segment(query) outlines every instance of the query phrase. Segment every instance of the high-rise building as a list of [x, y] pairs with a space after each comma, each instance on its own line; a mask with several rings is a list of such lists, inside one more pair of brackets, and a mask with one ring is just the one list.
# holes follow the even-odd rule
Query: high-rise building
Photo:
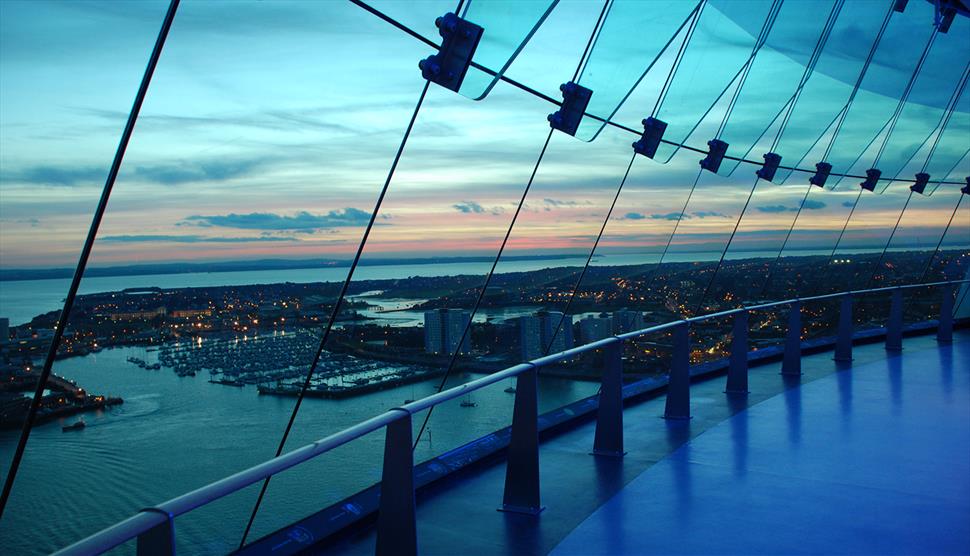
[[644, 318], [642, 312], [626, 309], [620, 309], [612, 313], [613, 321], [614, 334], [618, 334], [630, 332], [645, 328]]
[[424, 333], [425, 349], [426, 353], [443, 354], [452, 354], [459, 346], [461, 341], [460, 353], [470, 353], [470, 333], [466, 335], [465, 330], [469, 323], [471, 316], [470, 312], [458, 309], [438, 309], [433, 311], [427, 311], [424, 315]]
[[540, 319], [535, 316], [521, 316], [519, 320], [520, 352], [522, 360], [528, 361], [542, 356], [541, 328]]
[[542, 324], [542, 344], [545, 354], [557, 353], [573, 347], [572, 318], [570, 315], [563, 316], [562, 312], [548, 312], [539, 314]]
[[533, 316], [523, 316], [519, 318], [521, 355], [523, 360], [530, 360], [551, 353], [556, 353], [573, 347], [574, 343], [572, 324], [572, 317], [559, 312], [541, 311]]
[[430, 353], [437, 353], [441, 352], [442, 338], [441, 313], [437, 310], [424, 312], [424, 340], [425, 352]]
[[583, 343], [588, 343], [606, 338], [613, 334], [612, 330], [613, 328], [612, 318], [608, 317], [591, 317], [584, 318], [579, 322], [581, 339]]

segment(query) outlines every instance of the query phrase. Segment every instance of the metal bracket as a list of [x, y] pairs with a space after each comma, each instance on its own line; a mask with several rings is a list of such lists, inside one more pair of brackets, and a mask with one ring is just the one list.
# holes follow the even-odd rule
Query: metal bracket
[[965, 177], [966, 186], [965, 184], [965, 186], [961, 188], [961, 193], [966, 195], [970, 195], [970, 176]]
[[708, 141], [709, 151], [706, 158], [700, 161], [700, 166], [705, 169], [713, 173], [717, 172], [729, 146], [728, 143], [718, 139], [713, 139]]
[[503, 503], [499, 511], [536, 515], [545, 509], [540, 505], [537, 387], [537, 369], [534, 365], [531, 369], [520, 374], [516, 380], [516, 389], [507, 464]]
[[886, 328], [886, 349], [892, 351], [902, 351], [903, 313], [903, 291], [898, 288], [892, 291], [889, 316]]
[[449, 12], [434, 21], [443, 40], [438, 53], [418, 62], [424, 78], [456, 92], [460, 89], [462, 83], [483, 33], [483, 28], [459, 17], [453, 13]]
[[864, 189], [870, 191], [874, 190], [881, 176], [881, 170], [874, 168], [866, 170], [866, 179], [859, 185]]
[[841, 302], [834, 358], [835, 361], [846, 362], [852, 360], [852, 339], [854, 327], [853, 318], [853, 299], [851, 294], [842, 295]]
[[780, 164], [782, 157], [776, 153], [769, 152], [763, 155], [765, 161], [762, 167], [756, 171], [757, 176], [763, 180], [767, 181], [771, 181], [774, 177]]
[[626, 454], [623, 449], [623, 410], [622, 387], [622, 360], [623, 344], [622, 340], [607, 346], [604, 350], [605, 364], [602, 373], [600, 392], [598, 398], [599, 402], [592, 455], [620, 457]]
[[926, 173], [921, 172], [916, 174], [916, 179], [915, 183], [910, 186], [911, 191], [922, 195], [930, 179], [930, 175]]
[[829, 176], [832, 169], [832, 165], [826, 162], [820, 162], [816, 164], [816, 172], [809, 180], [810, 184], [820, 187], [824, 186]]
[[953, 331], [954, 294], [952, 286], [948, 284], [942, 287], [942, 298], [941, 302], [939, 323], [937, 333], [937, 341], [941, 343], [952, 343]]
[[412, 425], [411, 415], [406, 410], [398, 409], [406, 414], [401, 418], [388, 424], [386, 428], [386, 434], [377, 527], [376, 554], [380, 556], [389, 555], [417, 555], [416, 517], [413, 476]]
[[176, 554], [175, 547], [174, 516], [170, 513], [160, 509], [151, 508], [144, 508], [140, 511], [147, 512], [157, 513], [166, 517], [166, 521], [138, 535], [136, 542], [136, 556], [173, 556]]
[[727, 382], [725, 392], [733, 394], [748, 394], [748, 312], [744, 311], [737, 314], [734, 319]]
[[640, 139], [632, 144], [634, 151], [638, 154], [644, 155], [648, 158], [653, 159], [660, 144], [667, 127], [667, 123], [652, 116], [642, 120], [644, 131]]
[[664, 419], [672, 419], [685, 420], [691, 418], [690, 411], [689, 337], [690, 333], [689, 323], [685, 321], [673, 328], [673, 349], [670, 373], [668, 383]]
[[574, 136], [584, 115], [592, 94], [591, 90], [570, 81], [559, 86], [563, 96], [563, 101], [559, 110], [551, 114], [547, 118], [552, 128], [559, 130], [569, 135]]
[[781, 375], [801, 375], [801, 333], [802, 329], [801, 322], [801, 301], [795, 301], [790, 306], [790, 310], [788, 322], [788, 329], [785, 343], [783, 361]]

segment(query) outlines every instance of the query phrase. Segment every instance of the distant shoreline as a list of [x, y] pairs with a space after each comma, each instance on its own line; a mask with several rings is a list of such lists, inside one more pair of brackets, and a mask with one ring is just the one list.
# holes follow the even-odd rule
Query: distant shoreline
[[[88, 268], [85, 273], [85, 277], [104, 277], [150, 275], [232, 272], [334, 268], [346, 268], [350, 266], [350, 260], [334, 259], [326, 260], [288, 259], [262, 259], [253, 261], [230, 261], [206, 263], [162, 263]], [[453, 257], [403, 258], [386, 258], [361, 260], [359, 266], [420, 265], [492, 262], [495, 256], [459, 256]], [[71, 268], [50, 268], [48, 269], [0, 269], [0, 281], [22, 281], [71, 278], [75, 271]], [[503, 260], [514, 261], [559, 260], [585, 257], [585, 254], [554, 254], [550, 255], [524, 255], [503, 257]]]

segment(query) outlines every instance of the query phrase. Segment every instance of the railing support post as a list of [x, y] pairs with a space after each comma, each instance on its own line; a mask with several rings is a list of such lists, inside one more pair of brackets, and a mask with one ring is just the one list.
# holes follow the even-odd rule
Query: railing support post
[[500, 511], [537, 515], [544, 509], [540, 503], [537, 391], [537, 370], [534, 365], [530, 370], [521, 373], [517, 378], [510, 443], [508, 449], [508, 457], [503, 502]]
[[853, 318], [853, 299], [851, 294], [846, 294], [841, 297], [839, 320], [834, 358], [835, 361], [850, 361], [853, 359], [852, 354]]
[[380, 556], [403, 555], [412, 556], [417, 554], [416, 520], [413, 475], [412, 436], [411, 415], [407, 413], [403, 417], [387, 425], [377, 527], [376, 554]]
[[892, 351], [902, 351], [903, 321], [903, 293], [901, 289], [897, 288], [892, 292], [889, 316], [886, 328], [886, 349]]
[[667, 388], [667, 393], [664, 419], [691, 419], [690, 413], [689, 336], [690, 331], [688, 322], [684, 322], [673, 327], [673, 349], [670, 373]]
[[952, 343], [953, 327], [954, 297], [952, 285], [948, 284], [941, 288], [942, 294], [939, 323], [937, 334], [937, 341], [943, 343]]
[[748, 312], [744, 311], [736, 314], [733, 325], [731, 349], [726, 389], [725, 393], [748, 393]]
[[781, 375], [801, 375], [801, 302], [797, 300], [791, 303], [788, 321], [788, 331], [786, 336], [783, 361]]
[[621, 340], [607, 346], [604, 351], [605, 363], [602, 374], [594, 442], [592, 455], [620, 457], [625, 455], [623, 443], [623, 410], [622, 387], [622, 363], [623, 341]]
[[163, 514], [167, 517], [166, 521], [138, 535], [136, 543], [136, 556], [172, 556], [176, 555], [175, 546], [174, 523], [173, 516], [154, 508], [150, 508], [142, 511], [149, 511]]

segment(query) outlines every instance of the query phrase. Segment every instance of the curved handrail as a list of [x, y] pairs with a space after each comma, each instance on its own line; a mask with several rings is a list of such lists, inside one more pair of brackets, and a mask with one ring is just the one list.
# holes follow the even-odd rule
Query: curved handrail
[[855, 290], [801, 298], [794, 298], [732, 309], [669, 322], [635, 331], [616, 335], [513, 366], [387, 411], [348, 428], [152, 507], [144, 509], [134, 515], [54, 553], [58, 555], [86, 555], [107, 551], [179, 516], [316, 457], [410, 415], [531, 370], [556, 363], [593, 350], [604, 348], [622, 341], [672, 329], [683, 325], [732, 316], [741, 313], [806, 302], [899, 290], [904, 290], [970, 283], [970, 279]]

